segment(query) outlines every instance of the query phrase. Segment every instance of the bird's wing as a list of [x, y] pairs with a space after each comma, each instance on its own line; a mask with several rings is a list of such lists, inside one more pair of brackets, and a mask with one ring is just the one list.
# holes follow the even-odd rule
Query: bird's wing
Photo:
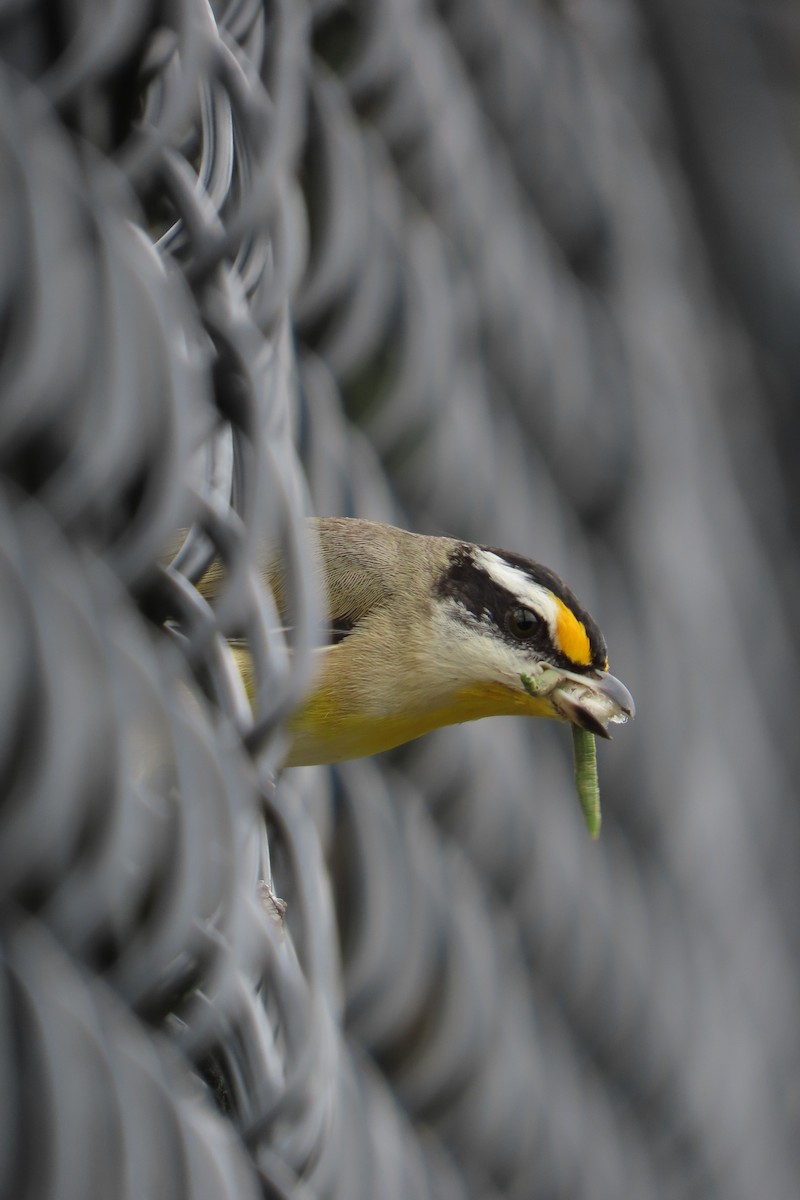
[[[398, 558], [408, 556], [399, 539], [410, 536], [401, 531], [354, 518], [312, 518], [307, 522], [310, 534], [316, 533], [319, 543], [317, 562], [321, 582], [326, 595], [332, 643], [340, 642], [370, 611], [388, 602], [396, 587]], [[265, 551], [260, 570], [272, 591], [282, 619], [290, 625], [292, 606], [282, 562], [273, 551]], [[213, 562], [196, 586], [206, 599], [214, 599], [224, 586], [225, 570], [219, 559]]]
[[387, 602], [393, 591], [389, 581], [393, 576], [388, 568], [397, 550], [383, 532], [378, 533], [372, 523], [338, 518], [319, 518], [310, 523], [319, 536], [323, 582], [326, 590], [328, 613], [334, 643], [341, 640], [371, 611]]

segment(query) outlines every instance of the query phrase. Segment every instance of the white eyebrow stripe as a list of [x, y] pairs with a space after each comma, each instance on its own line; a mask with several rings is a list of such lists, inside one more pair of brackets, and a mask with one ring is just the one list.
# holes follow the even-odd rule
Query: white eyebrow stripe
[[523, 570], [513, 566], [494, 553], [477, 548], [473, 555], [475, 564], [482, 569], [501, 586], [515, 596], [523, 606], [530, 607], [547, 621], [553, 643], [558, 646], [557, 629], [558, 610], [554, 599], [549, 590], [533, 581]]

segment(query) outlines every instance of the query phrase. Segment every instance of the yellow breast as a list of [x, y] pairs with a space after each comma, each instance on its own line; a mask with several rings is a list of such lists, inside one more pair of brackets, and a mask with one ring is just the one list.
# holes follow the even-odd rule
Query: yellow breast
[[286, 766], [307, 765], [336, 762], [379, 753], [415, 739], [437, 728], [492, 716], [521, 715], [553, 718], [557, 716], [547, 700], [532, 697], [495, 683], [487, 683], [460, 690], [446, 703], [438, 707], [415, 712], [413, 695], [406, 697], [407, 705], [391, 715], [377, 715], [349, 710], [329, 688], [320, 687], [287, 723], [293, 739], [285, 762]]
[[[520, 716], [562, 719], [546, 699], [534, 697], [496, 682], [477, 683], [457, 690], [437, 703], [424, 703], [411, 681], [375, 705], [357, 670], [342, 670], [339, 647], [322, 652], [321, 672], [316, 685], [309, 697], [288, 720], [287, 727], [292, 739], [283, 765], [292, 766], [332, 763], [376, 754], [415, 739], [437, 728], [494, 716]], [[247, 648], [236, 646], [233, 650], [250, 699], [254, 699], [252, 662]]]

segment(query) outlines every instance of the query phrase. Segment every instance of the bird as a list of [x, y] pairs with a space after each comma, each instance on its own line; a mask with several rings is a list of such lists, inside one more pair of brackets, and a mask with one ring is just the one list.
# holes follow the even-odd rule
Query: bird
[[[327, 606], [327, 644], [318, 651], [317, 675], [309, 694], [287, 721], [288, 744], [283, 765], [289, 767], [335, 763], [392, 749], [441, 727], [488, 717], [510, 715], [551, 718], [607, 739], [609, 723], [624, 722], [635, 713], [629, 690], [609, 672], [607, 646], [597, 624], [555, 572], [517, 553], [448, 537], [424, 535], [381, 523], [355, 518], [309, 517], [308, 534], [318, 540], [320, 583]], [[283, 617], [290, 617], [280, 560], [267, 557], [262, 566]], [[230, 644], [251, 699], [256, 689], [247, 645], [234, 639]], [[200, 590], [211, 595], [221, 580], [212, 573]]]

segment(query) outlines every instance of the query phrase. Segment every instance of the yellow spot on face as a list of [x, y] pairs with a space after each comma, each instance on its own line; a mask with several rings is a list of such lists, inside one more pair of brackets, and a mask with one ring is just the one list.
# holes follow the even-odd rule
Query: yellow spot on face
[[573, 662], [583, 665], [590, 665], [592, 659], [590, 642], [584, 625], [558, 597], [554, 597], [557, 608], [557, 632], [561, 651]]

